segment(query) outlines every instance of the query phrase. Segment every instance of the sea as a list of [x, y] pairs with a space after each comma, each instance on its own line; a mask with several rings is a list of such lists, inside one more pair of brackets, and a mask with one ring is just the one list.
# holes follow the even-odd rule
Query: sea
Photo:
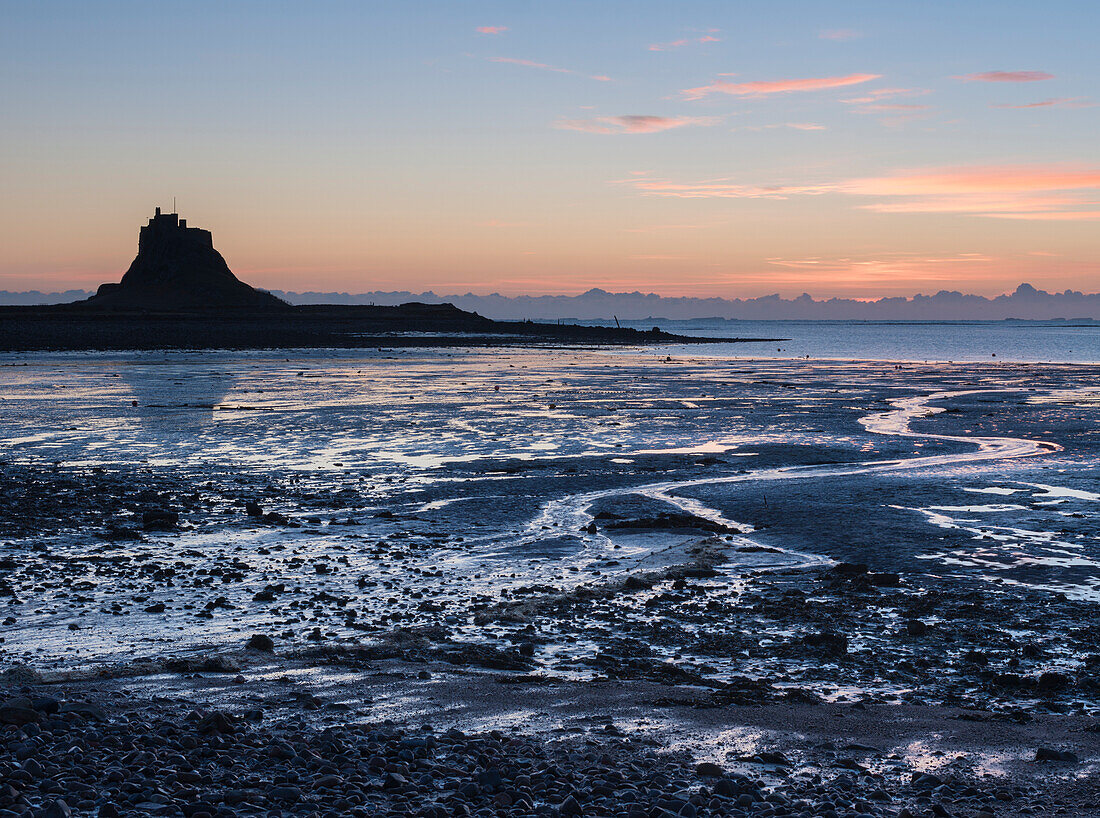
[[[642, 329], [657, 327], [669, 333], [701, 337], [776, 339], [739, 348], [723, 344], [691, 346], [696, 354], [747, 355], [756, 357], [929, 362], [958, 362], [1001, 361], [1039, 363], [1100, 363], [1100, 321], [927, 321], [921, 322], [865, 321], [780, 320], [757, 321], [711, 318], [688, 320], [650, 319], [619, 322], [621, 326]], [[588, 321], [580, 323], [614, 327], [615, 321]]]

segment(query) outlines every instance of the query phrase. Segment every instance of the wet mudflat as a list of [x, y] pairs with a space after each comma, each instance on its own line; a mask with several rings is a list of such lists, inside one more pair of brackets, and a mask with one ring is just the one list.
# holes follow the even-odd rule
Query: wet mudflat
[[[1095, 622], [1098, 577], [1097, 370], [1087, 366], [933, 365], [720, 359], [577, 350], [451, 353], [409, 350], [372, 353], [216, 353], [14, 357], [2, 369], [0, 551], [7, 692], [96, 701], [106, 720], [41, 711], [38, 723], [61, 745], [127, 719], [181, 725], [197, 744], [172, 753], [239, 753], [293, 733], [313, 752], [325, 729], [345, 730], [348, 743], [375, 747], [363, 770], [326, 773], [357, 784], [344, 811], [410, 810], [490, 809], [490, 814], [619, 814], [596, 791], [636, 791], [639, 814], [901, 814], [1053, 811], [1056, 788], [1068, 814], [1091, 815], [1100, 650]], [[510, 779], [455, 794], [488, 768], [495, 741], [504, 755], [596, 753], [588, 760], [548, 760], [561, 785], [538, 792]], [[278, 802], [265, 791], [239, 800], [234, 811], [324, 812], [332, 804], [307, 753], [281, 772], [302, 801]], [[97, 789], [82, 800], [153, 812], [187, 811], [178, 796], [153, 799]], [[927, 732], [922, 752], [902, 751], [881, 727], [901, 712]], [[718, 750], [722, 734], [762, 719], [768, 724], [756, 746]], [[861, 761], [838, 725], [853, 718], [881, 738]], [[407, 745], [423, 721], [433, 724], [435, 746]], [[229, 784], [200, 775], [194, 803]], [[960, 751], [943, 749], [960, 723], [969, 731]], [[425, 772], [452, 751], [470, 762]], [[479, 735], [447, 739], [449, 727]], [[216, 711], [218, 730], [199, 726]]]

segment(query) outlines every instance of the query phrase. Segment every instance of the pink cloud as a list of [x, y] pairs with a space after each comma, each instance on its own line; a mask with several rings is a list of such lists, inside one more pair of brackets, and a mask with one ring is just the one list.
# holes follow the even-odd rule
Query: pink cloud
[[1033, 82], [1053, 79], [1055, 75], [1041, 71], [989, 71], [961, 76], [956, 78], [966, 81], [1001, 82]]
[[846, 192], [868, 195], [921, 195], [1048, 191], [1093, 188], [1100, 188], [1100, 169], [1057, 165], [1053, 166], [976, 166], [916, 171], [852, 181], [846, 184]]
[[673, 182], [645, 177], [622, 180], [644, 195], [689, 198], [758, 198], [779, 199], [808, 195], [837, 194], [878, 199], [872, 202], [858, 205], [860, 209], [889, 214], [965, 214], [996, 218], [1028, 218], [1056, 221], [1092, 220], [1098, 217], [1096, 211], [1081, 208], [1096, 205], [1095, 197], [1100, 194], [1100, 169], [1068, 165], [1030, 166], [975, 166], [907, 171], [889, 175], [807, 185], [747, 185], [725, 178], [692, 183]]
[[979, 253], [966, 253], [938, 256], [932, 256], [903, 252], [880, 253], [835, 257], [820, 256], [797, 258], [772, 257], [764, 260], [770, 266], [782, 268], [786, 274], [786, 281], [816, 283], [826, 278], [830, 281], [877, 286], [895, 280], [910, 281], [917, 279], [925, 282], [971, 280], [994, 278], [1003, 274], [1004, 260]]
[[816, 123], [786, 123], [786, 127], [798, 130], [809, 131], [825, 130], [826, 126]]
[[736, 83], [717, 79], [708, 85], [687, 89], [681, 92], [686, 99], [693, 100], [701, 99], [713, 93], [719, 93], [737, 96], [761, 96], [771, 94], [823, 90], [860, 84], [880, 78], [882, 75], [857, 73], [844, 76], [792, 79]]
[[1048, 166], [986, 166], [934, 169], [850, 181], [840, 186], [843, 193], [879, 197], [898, 197], [901, 201], [888, 201], [862, 205], [862, 209], [883, 213], [939, 213], [970, 214], [996, 218], [1024, 218], [1054, 220], [1077, 220], [1084, 218], [1076, 208], [1091, 203], [1076, 191], [1100, 190], [1100, 169], [1061, 165]]
[[508, 30], [508, 27], [504, 26], [481, 26], [476, 29], [479, 33], [493, 35], [500, 34]]
[[593, 119], [583, 119], [561, 120], [554, 124], [557, 128], [601, 134], [631, 134], [654, 133], [689, 126], [704, 126], [716, 124], [720, 119], [713, 117], [666, 117], [646, 115], [625, 115], [619, 116], [600, 117]]

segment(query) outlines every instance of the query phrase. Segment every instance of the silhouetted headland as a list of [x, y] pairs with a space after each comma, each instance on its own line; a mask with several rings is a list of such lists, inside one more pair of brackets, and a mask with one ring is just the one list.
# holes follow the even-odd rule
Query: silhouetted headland
[[779, 340], [693, 338], [663, 332], [526, 321], [499, 322], [448, 304], [409, 303], [396, 306], [352, 305], [291, 305], [238, 279], [213, 244], [211, 231], [189, 226], [177, 213], [162, 213], [160, 207], [140, 231], [137, 255], [119, 283], [104, 283], [91, 298], [73, 303], [31, 307], [0, 307], [0, 351], [111, 349], [286, 348], [355, 348], [389, 346], [479, 346], [524, 343], [632, 344]]
[[86, 308], [107, 310], [169, 312], [218, 309], [244, 309], [263, 310], [284, 308], [287, 304], [271, 294], [258, 290], [239, 280], [231, 271], [222, 255], [214, 248], [210, 231], [190, 226], [175, 213], [163, 214], [158, 206], [148, 224], [140, 229], [137, 255], [119, 284], [101, 284], [95, 296], [82, 303]]

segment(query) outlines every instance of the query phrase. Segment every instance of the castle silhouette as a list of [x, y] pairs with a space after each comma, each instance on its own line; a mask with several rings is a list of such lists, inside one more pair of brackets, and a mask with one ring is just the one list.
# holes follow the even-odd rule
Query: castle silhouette
[[137, 255], [120, 282], [101, 285], [94, 296], [82, 303], [88, 307], [112, 310], [164, 311], [253, 310], [285, 309], [289, 305], [270, 294], [253, 288], [235, 276], [220, 253], [214, 248], [210, 231], [188, 226], [186, 219], [180, 219], [177, 213], [163, 213], [157, 206], [154, 216], [140, 229]]

